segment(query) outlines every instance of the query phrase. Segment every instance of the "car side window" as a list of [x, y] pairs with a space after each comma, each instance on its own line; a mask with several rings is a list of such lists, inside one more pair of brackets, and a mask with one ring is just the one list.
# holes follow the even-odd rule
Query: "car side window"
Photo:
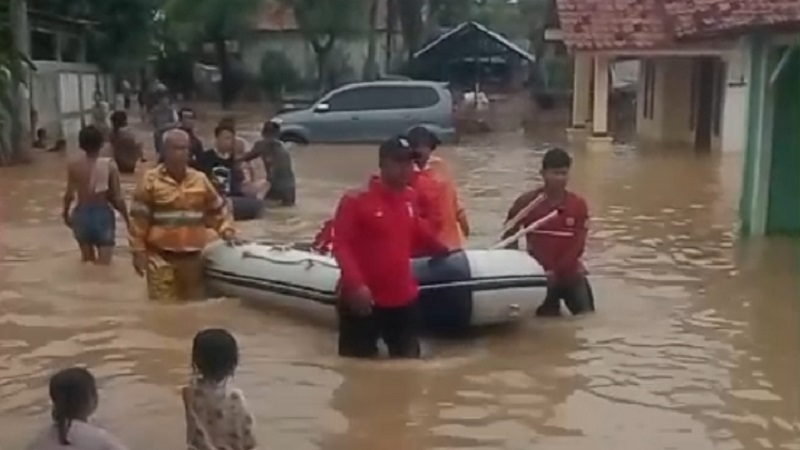
[[361, 89], [351, 89], [349, 90], [343, 91], [333, 95], [327, 102], [331, 111], [355, 111], [363, 109], [363, 105], [364, 101], [362, 97]]
[[439, 94], [435, 89], [423, 86], [375, 86], [373, 87], [360, 87], [347, 90], [334, 95], [328, 101], [331, 111], [389, 110], [397, 109], [417, 109], [430, 107], [436, 105], [439, 101]]

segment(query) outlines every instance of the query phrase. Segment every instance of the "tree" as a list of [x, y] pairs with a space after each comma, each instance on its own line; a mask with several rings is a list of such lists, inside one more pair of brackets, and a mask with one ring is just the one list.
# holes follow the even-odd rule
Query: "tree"
[[234, 75], [228, 47], [228, 42], [235, 42], [243, 33], [251, 29], [252, 21], [264, 2], [263, 0], [168, 0], [165, 10], [166, 21], [171, 24], [176, 32], [188, 40], [196, 42], [208, 42], [213, 44], [216, 61], [221, 74], [220, 89], [220, 97], [223, 108], [229, 108], [240, 87], [234, 80]]
[[367, 11], [365, 0], [281, 0], [282, 3], [292, 9], [301, 32], [314, 51], [317, 63], [319, 88], [324, 91], [331, 86], [330, 63], [329, 59], [337, 41], [341, 38], [362, 32], [368, 24]]
[[29, 0], [31, 9], [69, 18], [89, 20], [97, 24], [89, 29], [88, 46], [97, 62], [104, 70], [114, 73], [132, 72], [141, 67], [153, 50], [154, 45], [155, 19], [157, 14], [163, 6], [165, 0]]
[[26, 76], [26, 69], [34, 67], [26, 55], [27, 48], [20, 42], [20, 36], [27, 33], [26, 20], [19, 20], [19, 16], [26, 17], [26, 4], [24, 0], [12, 0], [8, 7], [0, 9], [0, 165], [4, 166], [25, 161], [26, 139], [30, 136], [29, 111], [24, 107], [26, 100], [23, 94]]
[[369, 13], [369, 34], [367, 54], [362, 72], [362, 79], [365, 81], [371, 81], [377, 79], [379, 74], [379, 69], [376, 58], [377, 58], [377, 34], [379, 23], [378, 21], [379, 5], [380, 0], [370, 0]]

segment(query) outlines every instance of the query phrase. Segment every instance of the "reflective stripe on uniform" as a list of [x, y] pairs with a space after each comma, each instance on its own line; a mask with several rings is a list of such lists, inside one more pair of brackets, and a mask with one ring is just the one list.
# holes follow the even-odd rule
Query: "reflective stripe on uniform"
[[139, 217], [148, 218], [150, 217], [151, 211], [149, 207], [145, 204], [139, 201], [135, 200], [131, 202], [129, 211], [132, 217]]
[[153, 221], [155, 225], [166, 226], [190, 226], [202, 224], [205, 216], [203, 212], [197, 211], [176, 210], [174, 211], [158, 211], [153, 214]]

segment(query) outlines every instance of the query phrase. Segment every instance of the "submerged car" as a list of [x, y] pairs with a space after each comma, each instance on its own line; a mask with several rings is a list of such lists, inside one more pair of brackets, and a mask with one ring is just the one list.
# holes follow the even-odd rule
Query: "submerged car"
[[423, 81], [380, 81], [349, 84], [331, 91], [307, 108], [281, 113], [274, 118], [281, 126], [281, 140], [304, 144], [316, 142], [348, 143], [359, 142], [378, 142], [406, 132], [416, 126], [425, 126], [443, 142], [453, 142], [456, 137], [454, 122], [454, 105], [451, 93], [443, 83]]

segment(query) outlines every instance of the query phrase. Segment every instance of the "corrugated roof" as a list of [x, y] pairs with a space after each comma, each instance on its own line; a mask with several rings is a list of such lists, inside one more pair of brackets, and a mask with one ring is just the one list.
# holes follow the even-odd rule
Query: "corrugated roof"
[[418, 51], [414, 53], [413, 57], [418, 58], [422, 56], [446, 41], [455, 37], [464, 32], [471, 27], [486, 35], [508, 49], [517, 54], [522, 58], [534, 62], [536, 58], [531, 53], [523, 49], [509, 39], [477, 22], [465, 22], [458, 26], [441, 35]]
[[752, 27], [800, 22], [800, 0], [556, 0], [560, 25], [567, 47], [579, 50], [654, 49], [674, 47], [679, 39], [734, 30], [742, 30]]

